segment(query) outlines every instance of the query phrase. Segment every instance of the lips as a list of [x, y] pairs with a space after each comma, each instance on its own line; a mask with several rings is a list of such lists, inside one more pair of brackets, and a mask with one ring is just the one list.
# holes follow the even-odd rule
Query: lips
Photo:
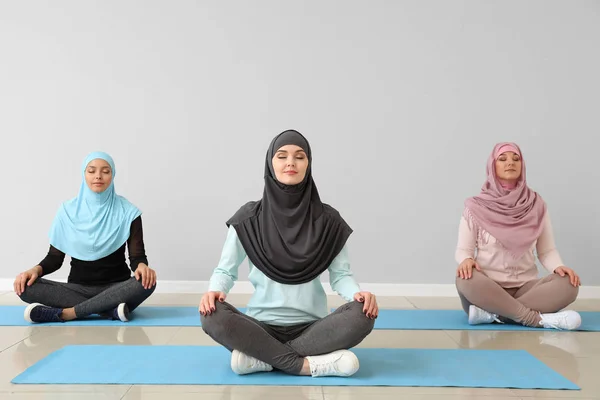
[[295, 171], [287, 171], [283, 173], [291, 175], [294, 175], [298, 173]]

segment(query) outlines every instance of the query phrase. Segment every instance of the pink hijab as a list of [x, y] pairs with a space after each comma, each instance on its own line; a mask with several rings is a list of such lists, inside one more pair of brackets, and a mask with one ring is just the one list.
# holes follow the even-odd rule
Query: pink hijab
[[[514, 143], [503, 142], [496, 145], [488, 160], [487, 167], [487, 179], [483, 186], [479, 195], [469, 198], [465, 202], [465, 217], [470, 218], [481, 228], [497, 239], [500, 244], [509, 251], [515, 259], [520, 258], [540, 236], [543, 228], [543, 222], [546, 212], [546, 205], [543, 199], [527, 186], [525, 163], [520, 148]], [[506, 151], [513, 151], [521, 157], [522, 163], [522, 169], [521, 176], [514, 188], [509, 188], [501, 183], [496, 175], [495, 163], [499, 156]]]

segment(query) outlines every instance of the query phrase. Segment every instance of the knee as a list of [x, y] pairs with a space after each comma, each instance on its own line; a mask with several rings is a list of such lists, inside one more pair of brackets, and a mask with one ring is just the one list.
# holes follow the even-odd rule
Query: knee
[[148, 297], [153, 294], [156, 288], [156, 284], [148, 289], [144, 288], [142, 283], [141, 280], [139, 281], [134, 278], [130, 278], [132, 283], [135, 288], [136, 294], [138, 294], [147, 298]]
[[226, 303], [215, 302], [215, 311], [208, 315], [200, 315], [201, 322], [201, 326], [203, 330], [207, 334], [212, 337], [218, 337], [223, 335], [225, 330], [225, 321], [229, 315], [229, 309]]
[[352, 301], [344, 305], [346, 312], [351, 315], [354, 322], [352, 325], [355, 329], [361, 332], [365, 335], [369, 334], [374, 328], [375, 320], [366, 316], [365, 312], [363, 311], [364, 307], [364, 303], [356, 301]]
[[467, 290], [471, 287], [475, 286], [485, 275], [481, 272], [473, 268], [471, 278], [467, 279], [462, 278], [457, 276], [455, 279], [455, 284], [458, 291], [462, 293], [463, 291]]
[[559, 281], [561, 287], [560, 291], [564, 294], [565, 301], [569, 304], [573, 303], [577, 298], [579, 291], [579, 287], [574, 286], [571, 284], [569, 276], [562, 277], [556, 274], [552, 275], [553, 279]]
[[31, 286], [29, 286], [25, 285], [25, 289], [20, 295], [16, 295], [23, 301], [27, 303], [32, 303], [40, 301], [35, 297], [35, 286], [37, 282], [36, 280]]

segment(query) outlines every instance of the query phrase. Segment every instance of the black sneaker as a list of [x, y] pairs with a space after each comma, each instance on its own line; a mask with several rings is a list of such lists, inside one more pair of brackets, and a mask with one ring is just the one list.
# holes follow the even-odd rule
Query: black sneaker
[[39, 303], [33, 303], [26, 307], [24, 314], [24, 319], [31, 323], [58, 322], [64, 322], [60, 317], [62, 309], [50, 307], [43, 305]]

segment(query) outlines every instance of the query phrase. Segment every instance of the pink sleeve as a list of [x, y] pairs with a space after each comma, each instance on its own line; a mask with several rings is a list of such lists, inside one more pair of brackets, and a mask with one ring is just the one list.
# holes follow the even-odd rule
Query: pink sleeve
[[564, 265], [560, 256], [560, 255], [555, 246], [553, 231], [549, 215], [547, 212], [544, 221], [544, 227], [542, 232], [537, 241], [536, 248], [537, 255], [540, 262], [544, 267], [547, 270], [552, 274], [557, 267]]
[[459, 264], [463, 261], [468, 258], [473, 258], [474, 260], [477, 238], [477, 232], [472, 224], [469, 224], [463, 215], [460, 222], [458, 237], [458, 242], [455, 254], [455, 261]]

